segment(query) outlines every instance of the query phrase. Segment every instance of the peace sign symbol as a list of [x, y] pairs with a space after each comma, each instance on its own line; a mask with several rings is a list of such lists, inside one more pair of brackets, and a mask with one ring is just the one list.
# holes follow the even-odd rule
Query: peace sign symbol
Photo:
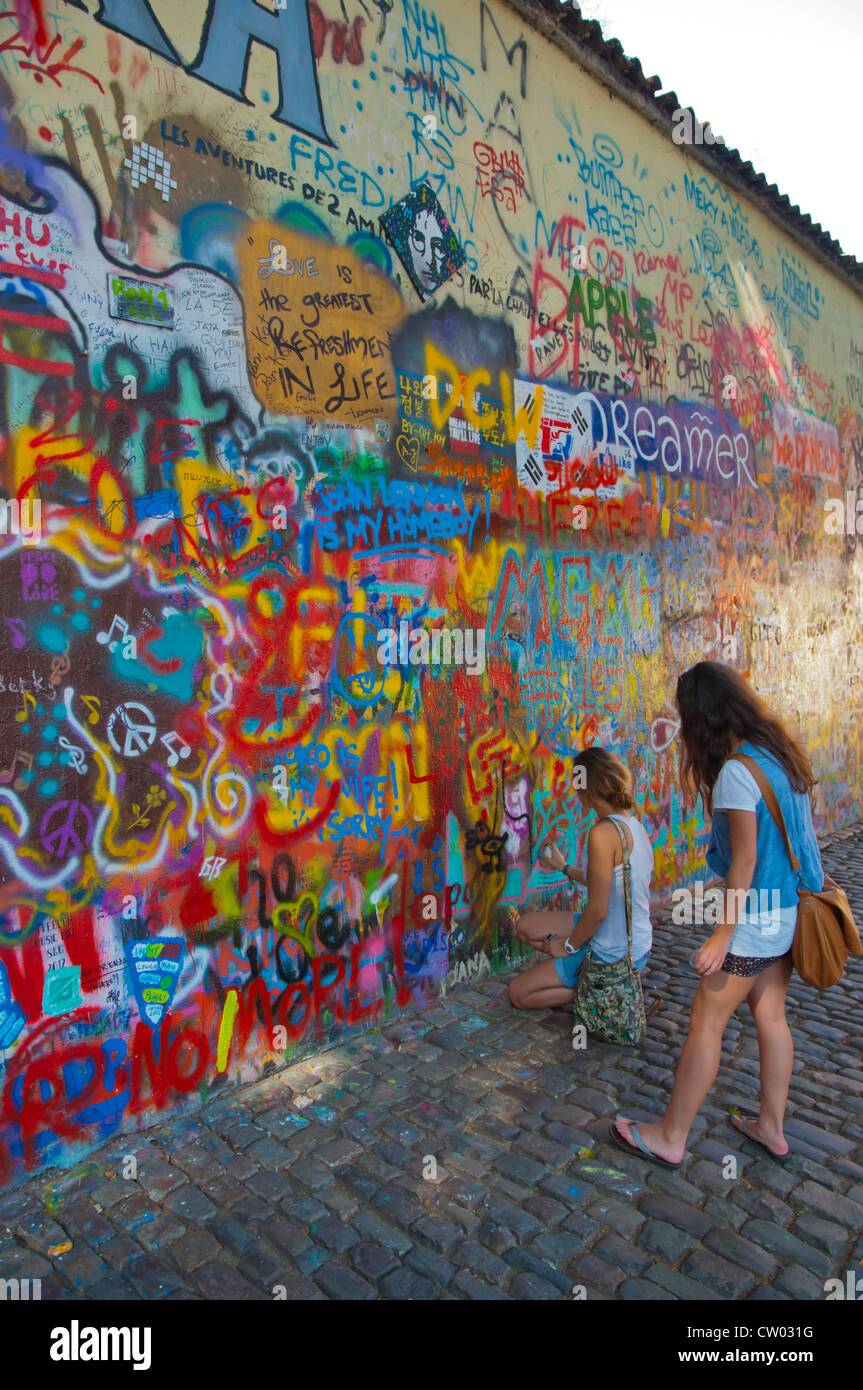
[[[152, 713], [145, 705], [135, 702], [128, 702], [117, 707], [108, 718], [107, 733], [110, 742], [115, 751], [127, 757], [136, 757], [147, 751], [155, 742], [157, 731]], [[124, 731], [122, 749], [114, 733], [115, 726], [119, 723]], [[129, 711], [140, 711], [140, 717], [133, 717]]]
[[[93, 837], [93, 817], [87, 806], [78, 800], [56, 802], [46, 813], [41, 822], [40, 831], [41, 842], [46, 852], [58, 858], [64, 858], [71, 854], [80, 853]], [[82, 839], [77, 828], [82, 814], [87, 826]], [[65, 815], [58, 814], [65, 810]]]

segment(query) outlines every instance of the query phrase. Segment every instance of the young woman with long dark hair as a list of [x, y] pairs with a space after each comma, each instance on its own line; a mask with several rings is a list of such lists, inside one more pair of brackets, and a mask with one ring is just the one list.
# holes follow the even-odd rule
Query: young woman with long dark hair
[[627, 942], [622, 853], [619, 833], [611, 821], [621, 824], [630, 850], [633, 954], [637, 970], [645, 970], [652, 942], [649, 893], [653, 864], [652, 845], [634, 811], [631, 776], [625, 764], [606, 748], [592, 747], [577, 753], [573, 759], [573, 784], [582, 808], [598, 817], [587, 835], [587, 876], [568, 864], [555, 844], [543, 845], [544, 864], [588, 888], [588, 898], [580, 917], [569, 911], [544, 911], [512, 916], [514, 931], [523, 942], [552, 959], [529, 967], [508, 984], [509, 998], [515, 1008], [526, 1009], [564, 1007], [574, 1002], [579, 971], [588, 952], [604, 963], [617, 961], [627, 954]]
[[[809, 759], [800, 745], [737, 672], [719, 662], [699, 662], [679, 677], [676, 695], [684, 757], [682, 779], [712, 815], [712, 833], [706, 863], [727, 885], [716, 927], [693, 960], [701, 980], [693, 1004], [689, 1034], [680, 1058], [668, 1108], [658, 1122], [647, 1124], [618, 1117], [609, 1130], [614, 1143], [634, 1154], [676, 1168], [682, 1161], [690, 1128], [717, 1075], [725, 1025], [745, 998], [758, 1028], [762, 1104], [757, 1121], [731, 1115], [736, 1128], [780, 1162], [790, 1153], [782, 1128], [793, 1064], [793, 1045], [785, 1013], [785, 1000], [791, 974], [791, 950], [797, 918], [797, 876], [792, 870], [785, 843], [767, 808], [755, 778], [745, 765], [728, 757], [738, 751], [755, 760], [775, 792], [800, 864], [801, 885], [818, 892], [823, 886], [823, 872], [808, 795], [815, 781]], [[776, 903], [779, 910], [763, 911], [763, 902]]]

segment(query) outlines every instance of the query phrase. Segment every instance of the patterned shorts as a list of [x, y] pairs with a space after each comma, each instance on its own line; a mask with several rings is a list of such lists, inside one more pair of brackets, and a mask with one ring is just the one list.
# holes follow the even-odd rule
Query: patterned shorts
[[722, 969], [728, 974], [743, 978], [753, 977], [783, 958], [782, 956], [768, 957], [747, 957], [728, 953], [725, 958]]

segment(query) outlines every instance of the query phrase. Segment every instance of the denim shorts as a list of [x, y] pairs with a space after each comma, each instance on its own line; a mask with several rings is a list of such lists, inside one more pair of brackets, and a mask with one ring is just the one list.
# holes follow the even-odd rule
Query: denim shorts
[[[567, 954], [562, 957], [552, 957], [560, 983], [569, 988], [575, 988], [579, 971], [589, 947], [589, 942], [578, 949], [575, 954]], [[649, 959], [649, 951], [634, 963], [639, 973], [644, 971]]]

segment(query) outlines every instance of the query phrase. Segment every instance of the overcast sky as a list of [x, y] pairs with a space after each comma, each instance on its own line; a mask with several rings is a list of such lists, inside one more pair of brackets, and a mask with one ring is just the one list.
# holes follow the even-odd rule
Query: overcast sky
[[583, 0], [579, 7], [586, 18], [600, 20], [605, 38], [618, 38], [627, 54], [640, 59], [646, 76], [659, 76], [663, 91], [672, 91], [719, 135], [841, 244], [843, 251], [863, 259], [863, 0], [717, 0], [694, 4], [679, 0]]

